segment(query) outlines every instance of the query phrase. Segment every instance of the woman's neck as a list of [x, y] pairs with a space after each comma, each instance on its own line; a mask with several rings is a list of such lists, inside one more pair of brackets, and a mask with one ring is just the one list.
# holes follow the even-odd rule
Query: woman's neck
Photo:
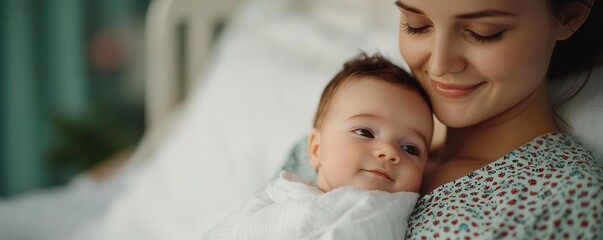
[[476, 161], [480, 165], [484, 165], [494, 161], [505, 155], [536, 137], [546, 133], [558, 131], [549, 103], [546, 82], [544, 82], [526, 99], [505, 112], [481, 123], [465, 128], [448, 128], [444, 145], [444, 150], [442, 155], [440, 155], [443, 161], [453, 160]]

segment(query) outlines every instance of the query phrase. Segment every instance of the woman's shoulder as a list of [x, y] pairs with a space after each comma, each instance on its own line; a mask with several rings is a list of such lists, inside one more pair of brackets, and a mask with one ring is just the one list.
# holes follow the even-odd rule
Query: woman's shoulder
[[[500, 168], [501, 172], [505, 172], [510, 175], [508, 181], [514, 182], [511, 185], [524, 187], [529, 189], [539, 196], [540, 199], [545, 199], [549, 196], [557, 194], [565, 196], [569, 198], [578, 198], [581, 197], [570, 193], [580, 190], [585, 191], [585, 190], [597, 192], [603, 190], [603, 170], [594, 159], [590, 151], [577, 141], [573, 136], [563, 133], [550, 133], [538, 137], [516, 150], [497, 162], [506, 161], [512, 163]], [[599, 198], [603, 198], [603, 194], [600, 194]]]
[[524, 167], [529, 170], [528, 174], [532, 173], [538, 176], [548, 176], [544, 172], [555, 175], [558, 178], [582, 180], [589, 180], [589, 177], [596, 181], [603, 182], [603, 169], [597, 163], [589, 150], [581, 144], [572, 136], [565, 133], [558, 132], [556, 133], [549, 133], [538, 137], [505, 156], [501, 160], [525, 162], [517, 164], [520, 167]]
[[593, 237], [599, 233], [603, 216], [603, 173], [586, 148], [582, 147], [573, 137], [562, 133], [552, 133], [538, 137], [500, 159], [464, 177], [442, 186], [420, 199], [409, 222], [409, 237], [464, 236], [494, 238], [529, 238], [557, 236], [580, 237]]
[[587, 158], [592, 158], [591, 152], [578, 142], [574, 136], [561, 132], [553, 132], [542, 135], [536, 137], [510, 153], [508, 156], [523, 155], [530, 155], [534, 157], [551, 156], [549, 157], [559, 156], [567, 156]]

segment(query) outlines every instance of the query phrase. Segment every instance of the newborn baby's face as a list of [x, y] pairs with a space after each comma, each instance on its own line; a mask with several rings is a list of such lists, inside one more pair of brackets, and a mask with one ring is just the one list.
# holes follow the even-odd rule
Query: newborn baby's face
[[433, 131], [433, 118], [428, 106], [419, 93], [399, 85], [381, 80], [363, 78], [345, 83], [338, 91], [330, 107], [321, 130], [313, 130], [310, 136], [310, 163], [318, 169], [317, 186], [324, 192], [343, 186], [354, 186], [369, 190], [380, 190], [390, 192], [410, 191], [417, 192], [420, 187], [422, 175], [427, 159], [427, 155]]

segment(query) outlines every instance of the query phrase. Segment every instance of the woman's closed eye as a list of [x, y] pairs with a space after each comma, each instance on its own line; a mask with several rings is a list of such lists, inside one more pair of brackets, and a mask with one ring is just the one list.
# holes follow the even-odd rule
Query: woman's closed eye
[[506, 30], [502, 30], [493, 34], [488, 35], [486, 36], [476, 33], [472, 31], [466, 30], [467, 33], [469, 37], [483, 44], [495, 42], [501, 40], [505, 31]]
[[370, 129], [366, 129], [362, 128], [363, 129], [357, 129], [353, 130], [354, 133], [360, 136], [367, 138], [375, 138], [373, 133]]
[[[465, 30], [468, 37], [482, 44], [492, 43], [498, 41], [502, 39], [505, 32], [505, 29], [489, 35], [482, 35], [470, 30]], [[419, 27], [414, 27], [409, 23], [402, 23], [405, 32], [410, 35], [419, 35], [428, 32], [431, 27], [430, 25]]]
[[402, 27], [403, 26], [406, 33], [410, 35], [420, 34], [425, 33], [429, 30], [427, 29], [431, 26], [415, 27], [411, 26], [410, 23], [402, 23]]

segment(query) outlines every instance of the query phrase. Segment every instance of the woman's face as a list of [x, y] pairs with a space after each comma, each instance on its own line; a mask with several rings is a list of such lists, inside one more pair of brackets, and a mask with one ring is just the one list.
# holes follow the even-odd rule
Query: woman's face
[[450, 127], [466, 127], [492, 119], [512, 109], [531, 101], [529, 97], [539, 88], [546, 88], [545, 77], [550, 59], [560, 28], [546, 0], [456, 0], [452, 1], [440, 0], [397, 0], [401, 12], [399, 42], [400, 52], [409, 65], [413, 73], [428, 93], [432, 101], [435, 113], [439, 120]]

